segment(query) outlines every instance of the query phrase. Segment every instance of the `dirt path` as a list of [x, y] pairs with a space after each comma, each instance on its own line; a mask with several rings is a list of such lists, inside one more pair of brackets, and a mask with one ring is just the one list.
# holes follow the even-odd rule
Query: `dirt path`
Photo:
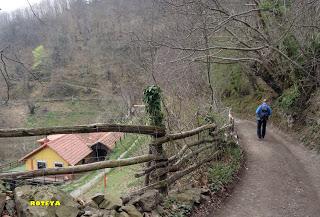
[[242, 179], [239, 184], [235, 189], [231, 196], [213, 217], [320, 217], [320, 155], [308, 150], [302, 145], [294, 143], [286, 135], [271, 127], [267, 128], [267, 135], [265, 140], [261, 141], [256, 138], [256, 126], [254, 122], [246, 121], [237, 121], [237, 130], [242, 144], [247, 154], [247, 167]]

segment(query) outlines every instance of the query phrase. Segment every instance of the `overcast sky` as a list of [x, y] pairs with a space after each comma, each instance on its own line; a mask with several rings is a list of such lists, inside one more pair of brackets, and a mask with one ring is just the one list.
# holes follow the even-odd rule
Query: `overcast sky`
[[[22, 8], [29, 7], [27, 0], [0, 0], [0, 7], [2, 12], [9, 12], [19, 8]], [[41, 1], [39, 0], [30, 0], [28, 1], [32, 4], [39, 2]]]

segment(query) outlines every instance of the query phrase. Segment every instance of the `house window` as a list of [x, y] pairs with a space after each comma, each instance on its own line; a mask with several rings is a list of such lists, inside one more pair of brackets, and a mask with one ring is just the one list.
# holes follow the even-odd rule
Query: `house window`
[[63, 167], [63, 163], [59, 162], [55, 162], [54, 164], [55, 168], [59, 168]]
[[37, 161], [37, 168], [40, 169], [45, 169], [46, 167], [46, 162], [44, 161]]

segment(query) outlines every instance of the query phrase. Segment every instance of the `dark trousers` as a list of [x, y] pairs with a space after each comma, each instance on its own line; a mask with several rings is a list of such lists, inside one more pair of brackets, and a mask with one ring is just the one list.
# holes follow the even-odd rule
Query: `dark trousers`
[[257, 136], [260, 138], [264, 138], [266, 133], [266, 130], [267, 120], [257, 120]]

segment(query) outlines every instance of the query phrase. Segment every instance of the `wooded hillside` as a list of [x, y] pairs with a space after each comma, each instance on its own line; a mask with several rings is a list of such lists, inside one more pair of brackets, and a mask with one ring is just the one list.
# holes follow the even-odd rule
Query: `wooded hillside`
[[[166, 123], [169, 129], [180, 130], [197, 126], [199, 121], [214, 119], [218, 120], [217, 115], [225, 105], [230, 105], [238, 112], [254, 115], [254, 110], [262, 98], [268, 97], [276, 111], [274, 119], [282, 121], [289, 127], [306, 130], [305, 135], [316, 136], [313, 132], [319, 130], [319, 104], [314, 103], [319, 96], [318, 88], [320, 80], [319, 57], [320, 53], [319, 16], [320, 1], [316, 0], [305, 1], [299, 0], [250, 0], [246, 1], [202, 0], [191, 1], [179, 0], [89, 0], [47, 0], [28, 8], [15, 11], [10, 14], [0, 13], [0, 25], [1, 77], [0, 82], [2, 107], [1, 127], [14, 126], [24, 127], [31, 126], [58, 125], [53, 120], [58, 120], [64, 125], [71, 123], [91, 123], [103, 120], [118, 120], [131, 115], [133, 105], [142, 103], [142, 89], [153, 82], [163, 89]], [[20, 111], [18, 117], [12, 118], [12, 112], [16, 113]], [[310, 144], [314, 147], [320, 144]]]

